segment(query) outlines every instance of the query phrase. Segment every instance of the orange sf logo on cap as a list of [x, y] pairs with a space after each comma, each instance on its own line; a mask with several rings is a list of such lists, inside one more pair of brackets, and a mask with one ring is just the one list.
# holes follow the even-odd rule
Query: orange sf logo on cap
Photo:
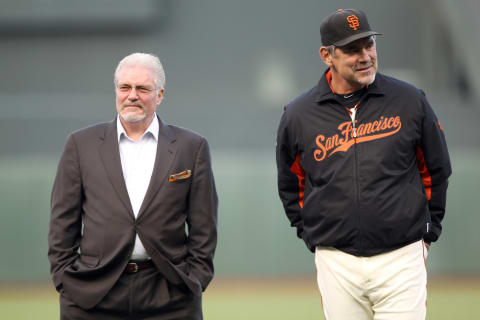
[[359, 21], [357, 16], [355, 15], [350, 15], [349, 17], [348, 15], [346, 19], [349, 23], [349, 27], [356, 31], [359, 26]]

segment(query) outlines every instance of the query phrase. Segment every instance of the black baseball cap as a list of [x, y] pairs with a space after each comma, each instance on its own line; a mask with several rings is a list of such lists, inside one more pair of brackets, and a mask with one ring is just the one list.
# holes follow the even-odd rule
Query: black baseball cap
[[321, 23], [320, 30], [322, 45], [327, 46], [332, 45], [339, 46], [343, 46], [356, 40], [374, 35], [379, 35], [381, 34], [371, 29], [367, 19], [366, 15], [363, 11], [355, 9], [340, 9], [325, 18]]

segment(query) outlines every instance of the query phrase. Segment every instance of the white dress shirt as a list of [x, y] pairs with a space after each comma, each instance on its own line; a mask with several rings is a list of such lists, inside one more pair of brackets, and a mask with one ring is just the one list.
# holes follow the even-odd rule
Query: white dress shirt
[[[120, 120], [119, 116], [117, 116], [117, 129], [119, 148], [123, 173], [128, 193], [135, 218], [137, 218], [140, 209], [151, 179], [156, 155], [159, 126], [158, 120], [155, 114], [153, 121], [137, 142], [129, 138]], [[132, 254], [131, 259], [140, 260], [148, 259], [149, 257], [137, 234], [134, 247]]]

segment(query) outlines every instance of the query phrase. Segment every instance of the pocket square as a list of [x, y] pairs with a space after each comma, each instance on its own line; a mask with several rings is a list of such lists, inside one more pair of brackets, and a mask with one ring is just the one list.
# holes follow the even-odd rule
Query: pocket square
[[191, 175], [191, 170], [186, 170], [184, 171], [170, 175], [169, 178], [169, 182], [172, 182], [189, 178]]

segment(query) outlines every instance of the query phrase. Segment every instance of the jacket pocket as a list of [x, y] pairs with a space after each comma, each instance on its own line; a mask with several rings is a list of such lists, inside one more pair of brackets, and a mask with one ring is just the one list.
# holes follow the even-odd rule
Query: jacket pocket
[[174, 264], [176, 268], [177, 268], [181, 271], [186, 275], [189, 275], [190, 273], [190, 266], [187, 261], [183, 260], [183, 261]]
[[82, 255], [84, 254], [80, 255], [80, 259], [81, 263], [90, 268], [94, 268], [94, 267], [98, 266], [100, 260], [98, 256]]
[[188, 253], [186, 247], [182, 247], [182, 252], [179, 253], [174, 255], [170, 255], [170, 259], [174, 264], [178, 264], [185, 260], [186, 257]]

